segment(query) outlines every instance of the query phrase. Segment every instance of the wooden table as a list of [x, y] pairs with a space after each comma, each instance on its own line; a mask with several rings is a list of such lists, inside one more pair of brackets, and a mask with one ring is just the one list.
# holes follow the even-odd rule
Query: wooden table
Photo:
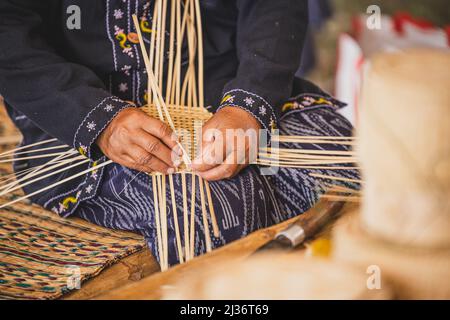
[[62, 298], [66, 300], [83, 300], [90, 299], [114, 289], [120, 287], [133, 283], [160, 271], [160, 267], [156, 260], [151, 254], [148, 248], [146, 247], [141, 250], [125, 258], [108, 268], [102, 271], [99, 275], [94, 278], [89, 280], [82, 285], [81, 289], [72, 291]]

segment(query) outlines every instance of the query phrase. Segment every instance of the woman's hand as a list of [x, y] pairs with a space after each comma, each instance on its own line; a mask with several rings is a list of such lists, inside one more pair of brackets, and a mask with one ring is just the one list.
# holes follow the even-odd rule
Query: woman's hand
[[202, 132], [202, 141], [201, 152], [194, 161], [192, 167], [197, 174], [207, 180], [214, 181], [233, 177], [250, 163], [256, 159], [258, 148], [258, 137], [261, 126], [257, 120], [249, 113], [242, 109], [235, 107], [225, 107], [217, 112], [204, 126]]
[[145, 172], [151, 172], [155, 171], [163, 173], [173, 173], [175, 167], [179, 166], [180, 162], [179, 157], [182, 153], [177, 144], [176, 139], [171, 129], [164, 123], [147, 115], [139, 109], [129, 108], [120, 112], [104, 130], [97, 140], [97, 144], [105, 155], [111, 160], [126, 167]]

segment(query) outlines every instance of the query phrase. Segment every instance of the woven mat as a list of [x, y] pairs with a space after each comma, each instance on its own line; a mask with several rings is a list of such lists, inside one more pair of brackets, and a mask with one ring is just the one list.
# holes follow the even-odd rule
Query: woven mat
[[145, 243], [142, 237], [131, 233], [114, 231], [93, 225], [79, 219], [63, 219], [50, 212], [35, 206], [24, 204], [17, 204], [5, 210], [0, 210], [0, 299], [55, 299], [75, 288], [79, 279], [80, 283], [99, 274], [104, 268], [125, 257], [143, 248]]
[[[142, 237], [131, 233], [118, 232], [103, 228], [78, 219], [63, 219], [54, 214], [39, 207], [28, 204], [16, 204], [7, 209], [0, 209], [0, 299], [55, 299], [72, 290], [76, 285], [98, 275], [103, 269], [121, 259], [143, 248], [145, 243]], [[0, 98], [0, 137], [16, 135], [17, 131], [7, 117]], [[0, 165], [0, 177], [12, 173], [11, 165]], [[15, 145], [3, 146], [0, 149], [11, 150]], [[7, 199], [0, 199], [0, 203], [5, 203]]]

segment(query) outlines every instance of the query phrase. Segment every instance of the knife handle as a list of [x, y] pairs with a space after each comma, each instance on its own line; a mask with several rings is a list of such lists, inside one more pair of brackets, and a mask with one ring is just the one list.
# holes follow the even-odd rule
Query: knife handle
[[276, 241], [284, 244], [290, 247], [295, 247], [302, 243], [305, 240], [313, 236], [338, 214], [343, 206], [344, 202], [340, 202], [324, 200], [322, 199], [313, 207], [298, 218], [298, 220], [285, 229], [279, 232], [275, 237]]

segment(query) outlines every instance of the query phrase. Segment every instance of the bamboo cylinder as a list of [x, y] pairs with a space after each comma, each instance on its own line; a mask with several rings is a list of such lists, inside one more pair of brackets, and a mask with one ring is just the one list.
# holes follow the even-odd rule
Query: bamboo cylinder
[[443, 51], [424, 49], [416, 49], [403, 52], [382, 54], [375, 57], [369, 67], [363, 90], [359, 136], [358, 154], [362, 165], [365, 184], [361, 218], [367, 232], [394, 243], [420, 247], [450, 247], [450, 145], [449, 141], [450, 133], [450, 53]]

